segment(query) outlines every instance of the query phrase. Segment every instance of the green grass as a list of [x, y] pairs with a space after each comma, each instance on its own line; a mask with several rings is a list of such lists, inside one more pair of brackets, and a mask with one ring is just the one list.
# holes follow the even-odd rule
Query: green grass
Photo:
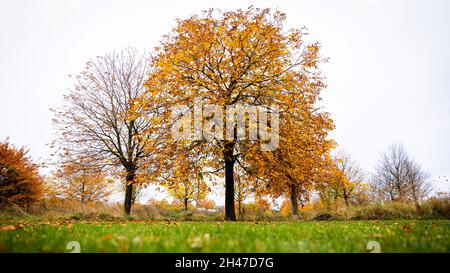
[[[68, 241], [79, 241], [82, 252], [369, 252], [366, 248], [368, 241], [379, 241], [382, 252], [450, 252], [450, 220], [401, 220], [399, 221], [364, 221], [296, 222], [261, 222], [257, 223], [245, 222], [232, 223], [224, 222], [141, 222], [106, 223], [62, 222], [45, 223], [34, 221], [24, 222], [23, 229], [18, 230], [0, 231], [0, 251], [7, 252], [69, 252], [66, 248]], [[10, 224], [19, 224], [0, 220], [0, 227]]]

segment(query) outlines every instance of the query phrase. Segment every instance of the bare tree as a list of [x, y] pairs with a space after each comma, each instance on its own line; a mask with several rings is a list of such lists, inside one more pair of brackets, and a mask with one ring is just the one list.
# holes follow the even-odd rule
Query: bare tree
[[401, 144], [394, 144], [389, 147], [387, 152], [383, 154], [372, 180], [372, 187], [377, 190], [378, 194], [384, 199], [392, 201], [413, 201], [418, 206], [420, 200], [421, 200], [430, 192], [430, 184], [427, 182], [428, 176], [415, 161], [410, 158]]
[[[59, 134], [55, 142], [59, 151], [60, 159], [64, 161], [81, 159], [90, 160], [90, 164], [96, 164], [101, 167], [109, 169], [112, 173], [122, 175], [126, 184], [124, 203], [124, 209], [126, 216], [130, 215], [133, 196], [133, 185], [136, 181], [137, 173], [141, 171], [144, 160], [148, 161], [151, 154], [147, 153], [144, 148], [148, 140], [141, 135], [142, 132], [147, 132], [152, 124], [152, 115], [145, 118], [137, 117], [133, 112], [133, 105], [135, 101], [144, 91], [143, 84], [147, 77], [148, 71], [148, 56], [131, 47], [117, 53], [114, 52], [87, 62], [85, 70], [74, 77], [75, 85], [68, 95], [64, 96], [65, 104], [61, 107], [54, 110], [55, 114], [54, 124]], [[64, 157], [68, 153], [74, 156], [70, 158]]]
[[386, 191], [379, 183], [379, 181], [376, 174], [371, 174], [369, 180], [368, 195], [371, 203], [376, 204], [374, 203], [379, 203], [385, 200], [387, 200], [390, 198], [386, 195]]
[[404, 201], [406, 197], [408, 187], [407, 178], [407, 167], [409, 159], [407, 154], [402, 145], [398, 144], [394, 144], [389, 147], [387, 152], [382, 155], [380, 162], [376, 170], [376, 175], [375, 180], [386, 193], [391, 201]]
[[410, 161], [407, 165], [407, 181], [409, 189], [410, 197], [415, 204], [417, 208], [420, 208], [419, 202], [425, 198], [429, 194], [431, 190], [431, 186], [429, 182], [427, 182], [429, 175], [421, 169], [420, 165], [414, 161]]

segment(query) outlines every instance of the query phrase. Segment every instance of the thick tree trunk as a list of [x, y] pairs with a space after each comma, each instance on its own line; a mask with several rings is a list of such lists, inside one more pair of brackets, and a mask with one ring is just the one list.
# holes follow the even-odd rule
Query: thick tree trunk
[[290, 195], [291, 203], [291, 211], [292, 215], [294, 218], [298, 217], [298, 193], [297, 188], [295, 185], [291, 185], [291, 191]]
[[183, 204], [184, 202], [184, 210], [187, 211], [188, 211], [188, 200], [189, 199], [185, 198]]
[[132, 203], [133, 185], [132, 183], [135, 177], [135, 173], [131, 171], [127, 173], [126, 181], [127, 185], [126, 186], [124, 204], [124, 211], [126, 216], [129, 217], [131, 214]]
[[230, 147], [230, 149], [226, 150], [225, 155], [225, 220], [236, 221], [236, 216], [234, 202], [234, 165], [235, 161], [233, 158], [233, 151]]

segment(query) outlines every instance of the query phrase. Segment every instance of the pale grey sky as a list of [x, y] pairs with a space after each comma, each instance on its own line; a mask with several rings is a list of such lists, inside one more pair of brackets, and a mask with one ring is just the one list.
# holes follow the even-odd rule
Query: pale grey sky
[[[245, 8], [252, 4], [261, 8], [270, 7], [286, 12], [288, 26], [297, 27], [307, 26], [311, 35], [307, 39], [323, 43], [323, 55], [331, 58], [329, 63], [322, 67], [329, 87], [323, 93], [325, 107], [335, 120], [336, 128], [332, 135], [344, 149], [348, 150], [366, 171], [372, 171], [381, 153], [393, 142], [401, 141], [409, 153], [433, 176], [450, 176], [450, 76], [450, 1], [373, 0], [233, 1], [161, 1], [37, 0], [0, 0], [0, 140], [10, 136], [12, 143], [29, 146], [32, 157], [44, 159], [50, 155], [46, 145], [52, 138], [51, 114], [49, 109], [60, 104], [62, 96], [72, 82], [66, 75], [80, 72], [85, 62], [91, 58], [129, 45], [149, 50], [156, 46], [161, 36], [173, 27], [175, 18], [183, 18], [209, 8]], [[435, 186], [448, 190], [448, 183], [441, 179]]]

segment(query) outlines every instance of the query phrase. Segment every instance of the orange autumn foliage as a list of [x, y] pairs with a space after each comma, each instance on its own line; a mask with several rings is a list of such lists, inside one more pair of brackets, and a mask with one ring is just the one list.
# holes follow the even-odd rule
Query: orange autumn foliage
[[215, 208], [216, 206], [215, 202], [213, 200], [204, 198], [206, 199], [199, 200], [197, 203], [197, 208], [205, 209], [207, 210], [211, 210]]
[[24, 148], [18, 149], [9, 143], [8, 138], [5, 142], [0, 142], [0, 206], [12, 205], [27, 206], [36, 201], [39, 200], [43, 192], [43, 180], [38, 171], [38, 165], [32, 162], [31, 158], [27, 154], [28, 151]]
[[[253, 140], [242, 138], [223, 138], [227, 135], [221, 127], [217, 131], [219, 136], [210, 141], [168, 138], [163, 142], [165, 146], [159, 159], [163, 177], [181, 173], [186, 169], [186, 157], [193, 157], [198, 170], [203, 173], [213, 173], [213, 180], [223, 179], [225, 187], [225, 219], [236, 220], [234, 205], [235, 201], [235, 174], [241, 172], [260, 182], [264, 182], [269, 191], [261, 194], [292, 196], [294, 201], [311, 188], [324, 157], [333, 144], [327, 138], [328, 132], [334, 128], [331, 117], [318, 106], [325, 85], [319, 67], [320, 63], [328, 61], [320, 55], [320, 44], [316, 42], [306, 42], [306, 29], [287, 29], [285, 25], [286, 15], [282, 12], [251, 7], [247, 9], [225, 12], [211, 9], [200, 15], [177, 21], [176, 26], [162, 41], [156, 49], [151, 62], [151, 72], [145, 84], [146, 90], [134, 103], [136, 112], [145, 113], [158, 108], [158, 128], [168, 132], [173, 126], [171, 107], [182, 105], [195, 112], [194, 106], [197, 100], [206, 105], [214, 105], [221, 109], [242, 105], [249, 106], [262, 106], [259, 111], [265, 116], [273, 112], [271, 106], [276, 106], [280, 113], [279, 144], [278, 149], [269, 151], [260, 147], [269, 145], [263, 139]], [[279, 131], [276, 122], [264, 125], [261, 121], [258, 125], [269, 131]], [[154, 145], [147, 145], [146, 150], [153, 151]], [[143, 132], [144, 137], [152, 132]]]
[[107, 178], [104, 173], [97, 169], [89, 166], [81, 160], [76, 163], [67, 163], [62, 165], [55, 174], [55, 183], [57, 195], [68, 200], [76, 200], [82, 203], [101, 202], [106, 200], [111, 193], [111, 188], [112, 180]]

